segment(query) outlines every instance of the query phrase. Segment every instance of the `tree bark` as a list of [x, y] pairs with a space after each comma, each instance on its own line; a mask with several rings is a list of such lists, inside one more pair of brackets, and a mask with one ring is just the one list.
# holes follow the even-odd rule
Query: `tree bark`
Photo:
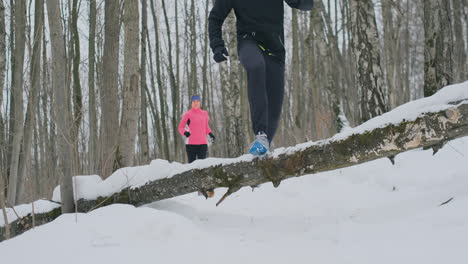
[[[0, 172], [0, 208], [2, 211], [5, 225], [3, 228], [3, 239], [7, 240], [11, 237], [10, 230], [10, 226], [7, 214], [5, 200], [5, 179], [6, 173]], [[2, 236], [0, 236], [0, 241], [2, 240]]]
[[384, 83], [382, 69], [380, 59], [380, 48], [374, 8], [372, 0], [351, 0], [353, 36], [352, 37], [352, 47], [355, 58], [357, 70], [357, 85], [361, 92], [360, 112], [361, 120], [366, 121], [387, 111], [384, 89]]
[[[458, 0], [453, 0], [454, 25], [455, 40], [454, 53], [456, 55], [455, 62], [456, 69], [454, 78], [455, 82], [461, 82], [467, 80], [468, 78], [467, 56], [465, 46], [465, 41], [463, 37], [463, 27], [462, 10], [467, 8], [466, 1]], [[464, 1], [465, 5], [462, 5]]]
[[124, 67], [124, 76], [123, 97], [122, 114], [119, 135], [119, 140], [116, 158], [119, 168], [133, 166], [135, 153], [135, 145], [137, 133], [138, 114], [140, 98], [139, 97], [139, 43], [139, 6], [138, 1], [125, 0], [125, 10], [123, 19], [125, 30]]
[[52, 72], [53, 102], [52, 113], [56, 124], [58, 137], [57, 141], [61, 183], [60, 184], [62, 207], [62, 213], [73, 213], [74, 205], [72, 179], [72, 168], [73, 146], [71, 140], [73, 126], [72, 119], [66, 93], [68, 89], [66, 85], [66, 77], [64, 69], [66, 69], [66, 56], [65, 47], [63, 39], [63, 29], [61, 21], [60, 8], [60, 4], [58, 0], [46, 0], [47, 7], [48, 19], [51, 43], [52, 59]]
[[100, 173], [101, 177], [106, 178], [110, 176], [114, 170], [116, 149], [118, 141], [119, 121], [119, 110], [118, 95], [119, 91], [118, 87], [119, 47], [120, 22], [119, 1], [105, 1], [105, 19], [104, 28], [105, 34], [102, 70], [102, 91], [100, 95], [102, 111], [101, 120], [101, 130], [100, 141], [102, 145], [100, 159]]
[[10, 167], [8, 195], [9, 204], [16, 205], [17, 199], [19, 160], [21, 148], [21, 144], [24, 132], [24, 119], [23, 115], [24, 110], [23, 103], [23, 85], [24, 79], [23, 72], [25, 48], [26, 9], [26, 0], [19, 0], [15, 2], [15, 30], [14, 62], [14, 66], [12, 84], [12, 102], [13, 116], [10, 117], [13, 121], [11, 129], [13, 129], [12, 142], [11, 141], [12, 151], [10, 163]]
[[[23, 195], [26, 186], [24, 182], [26, 178], [26, 166], [31, 163], [31, 151], [33, 132], [34, 127], [36, 123], [36, 113], [39, 99], [40, 83], [40, 69], [41, 65], [40, 60], [41, 58], [43, 18], [43, 6], [44, 4], [42, 0], [35, 0], [34, 30], [33, 47], [32, 57], [30, 70], [31, 82], [31, 87], [29, 92], [29, 96], [24, 127], [24, 137], [22, 146], [23, 150], [20, 156], [17, 195], [16, 199], [18, 202]], [[39, 171], [35, 172], [39, 174]]]
[[147, 109], [147, 98], [146, 93], [147, 89], [146, 66], [147, 61], [146, 57], [147, 55], [146, 51], [147, 41], [146, 41], [148, 32], [147, 21], [147, 0], [141, 0], [142, 8], [142, 18], [141, 22], [142, 26], [141, 35], [141, 41], [140, 72], [140, 118], [141, 122], [140, 135], [140, 164], [144, 164], [148, 163], [150, 159], [149, 154], [148, 124]]
[[97, 130], [98, 132], [97, 117], [96, 95], [95, 86], [95, 58], [96, 54], [95, 50], [96, 30], [96, 18], [97, 14], [96, 5], [96, 0], [90, 0], [89, 5], [90, 12], [89, 21], [89, 30], [88, 51], [89, 49], [88, 58], [88, 78], [89, 100], [89, 145], [88, 150], [89, 154], [88, 159], [88, 173], [93, 174], [97, 173], [96, 169], [97, 169], [98, 152], [97, 151], [97, 137], [98, 139]]
[[[164, 113], [166, 108], [164, 103], [165, 97], [160, 95], [164, 93], [162, 88], [159, 84], [163, 82], [160, 79], [160, 63], [157, 64], [157, 74], [158, 82], [160, 98], [160, 102], [164, 102], [160, 105], [162, 111], [158, 111], [157, 106], [157, 99], [156, 84], [154, 78], [154, 70], [153, 66], [152, 53], [151, 42], [147, 33], [146, 38], [148, 44], [150, 72], [150, 79], [152, 91], [154, 99], [152, 99], [151, 94], [148, 88], [146, 89], [146, 93], [150, 107], [153, 119], [154, 134], [155, 140], [155, 148], [154, 157], [164, 157], [165, 159], [169, 159], [169, 150], [167, 138], [167, 130], [165, 130], [166, 126], [165, 117]], [[156, 48], [156, 60], [158, 61], [159, 56], [158, 53], [158, 48]], [[155, 26], [155, 32], [157, 32], [157, 23]], [[156, 35], [156, 44], [158, 41], [158, 35]], [[161, 113], [161, 119], [159, 114], [159, 113]], [[160, 152], [158, 154], [157, 150]]]
[[244, 152], [246, 141], [246, 136], [243, 130], [243, 122], [246, 122], [242, 119], [241, 110], [241, 93], [240, 89], [241, 85], [240, 80], [240, 73], [239, 56], [237, 53], [237, 48], [236, 26], [234, 12], [231, 12], [226, 21], [226, 30], [225, 30], [230, 56], [228, 61], [223, 63], [225, 67], [226, 80], [227, 84], [222, 86], [225, 124], [225, 139], [227, 151], [227, 157], [236, 157], [240, 155]]
[[384, 52], [386, 75], [386, 81], [388, 89], [389, 99], [389, 109], [396, 108], [398, 97], [402, 95], [396, 89], [398, 88], [396, 83], [397, 79], [396, 62], [398, 54], [396, 48], [396, 43], [398, 40], [396, 39], [397, 33], [394, 24], [392, 3], [390, 1], [392, 0], [383, 0], [382, 3], [383, 25], [384, 33]]
[[79, 159], [78, 140], [79, 134], [79, 130], [83, 117], [82, 89], [81, 88], [79, 66], [80, 68], [80, 43], [78, 29], [78, 12], [79, 14], [78, 5], [78, 0], [73, 0], [73, 3], [71, 15], [71, 44], [73, 47], [72, 51], [73, 57], [71, 58], [72, 62], [73, 69], [72, 74], [73, 80], [72, 84], [73, 118], [73, 131], [71, 141], [73, 145], [73, 149], [72, 158], [73, 161], [72, 166], [72, 174], [75, 174], [81, 172], [81, 167]]
[[177, 153], [180, 151], [179, 148], [181, 138], [178, 133], [178, 129], [177, 129], [180, 116], [179, 103], [180, 105], [180, 93], [178, 85], [176, 82], [173, 64], [172, 53], [172, 44], [170, 30], [170, 26], [168, 18], [167, 11], [165, 3], [165, 0], [162, 0], [162, 7], [165, 21], [167, 37], [168, 47], [168, 56], [169, 64], [168, 62], [169, 74], [169, 78], [171, 87], [172, 105], [172, 128], [173, 136], [174, 144], [173, 142], [174, 148], [174, 157], [178, 157]]
[[424, 96], [427, 97], [432, 95], [440, 89], [453, 82], [452, 52], [453, 46], [450, 5], [450, 1], [442, 0], [425, 0], [424, 3], [424, 36], [425, 40], [424, 55], [424, 73], [425, 77], [424, 88]]
[[197, 94], [199, 95], [198, 82], [197, 73], [198, 75], [197, 68], [197, 43], [196, 20], [196, 15], [195, 0], [191, 0], [190, 17], [190, 38], [189, 36], [190, 42], [190, 76], [188, 85], [189, 91], [189, 96]]
[[[5, 86], [6, 68], [6, 40], [5, 17], [5, 9], [4, 2], [0, 0], [0, 106], [4, 105], [3, 104], [3, 95]], [[6, 156], [7, 151], [7, 147], [5, 135], [5, 126], [3, 116], [2, 107], [0, 107], [0, 172], [0, 177], [6, 177], [7, 173]]]
[[[5, 82], [6, 62], [6, 39], [5, 18], [5, 9], [4, 2], [0, 0], [0, 105], [2, 105], [3, 101], [3, 94]], [[2, 117], [1, 107], [0, 109], [0, 122], [1, 122], [3, 115]], [[1, 130], [4, 127], [0, 127]]]
[[[160, 112], [155, 111], [155, 117], [157, 116], [156, 121], [157, 119], [156, 129], [161, 129], [157, 132], [159, 136], [158, 145], [160, 145], [160, 151], [164, 153], [163, 157], [168, 160], [171, 160], [169, 145], [170, 141], [166, 118], [168, 115], [169, 110], [166, 106], [166, 95], [162, 78], [162, 66], [160, 52], [161, 54], [159, 31], [159, 24], [154, 5], [153, 0], [151, 0], [151, 5], [152, 15], [154, 26], [155, 38], [156, 68], [157, 80], [159, 96]], [[151, 76], [153, 91], [155, 99], [156, 97], [156, 92], [154, 82], [153, 66], [152, 59], [150, 43], [148, 38], [148, 44], [150, 52], [150, 62], [152, 75]], [[156, 98], [153, 103], [157, 104]], [[170, 39], [167, 43], [171, 44]], [[161, 117], [159, 120], [159, 112]], [[171, 53], [171, 46], [169, 46]], [[171, 57], [169, 57], [171, 62]]]

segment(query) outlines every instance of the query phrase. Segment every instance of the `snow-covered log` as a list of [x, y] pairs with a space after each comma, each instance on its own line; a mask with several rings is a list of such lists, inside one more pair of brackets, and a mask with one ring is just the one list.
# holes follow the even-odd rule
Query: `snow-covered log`
[[[34, 204], [28, 204], [16, 206], [13, 208], [6, 208], [5, 212], [7, 212], [10, 230], [10, 236], [14, 237], [21, 234], [35, 226], [39, 226], [48, 223], [52, 221], [61, 215], [61, 209], [59, 204], [45, 200], [39, 200], [34, 202]], [[6, 227], [4, 222], [4, 218], [3, 213], [0, 220], [0, 242], [7, 238], [5, 236]]]
[[435, 152], [449, 140], [468, 135], [468, 102], [457, 105], [455, 101], [453, 107], [442, 111], [423, 114], [412, 121], [404, 121], [397, 124], [392, 124], [361, 133], [355, 134], [340, 140], [329, 140], [310, 145], [283, 151], [278, 156], [274, 153], [270, 157], [238, 162], [226, 165], [217, 165], [202, 169], [189, 170], [171, 177], [150, 182], [138, 188], [129, 187], [109, 197], [100, 197], [95, 200], [78, 200], [78, 211], [86, 212], [94, 208], [115, 203], [123, 203], [132, 204], [136, 206], [197, 191], [225, 187], [229, 189], [224, 198], [243, 187], [257, 185], [270, 182], [276, 187], [285, 179], [343, 168], [385, 157], [393, 158], [397, 154], [414, 149], [432, 147]]

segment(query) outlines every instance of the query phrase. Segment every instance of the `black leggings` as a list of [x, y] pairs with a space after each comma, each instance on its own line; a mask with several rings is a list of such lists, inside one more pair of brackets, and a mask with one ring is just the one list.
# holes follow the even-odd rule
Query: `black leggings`
[[186, 150], [188, 158], [188, 162], [191, 163], [197, 159], [205, 159], [207, 155], [207, 151], [208, 149], [207, 144], [202, 144], [204, 145], [186, 145]]
[[247, 71], [248, 85], [248, 95], [253, 132], [256, 134], [261, 131], [266, 133], [270, 142], [272, 141], [278, 127], [282, 106], [284, 94], [284, 64], [273, 55], [269, 55], [261, 50], [256, 41], [252, 40], [242, 40], [239, 44], [239, 55], [241, 63]]

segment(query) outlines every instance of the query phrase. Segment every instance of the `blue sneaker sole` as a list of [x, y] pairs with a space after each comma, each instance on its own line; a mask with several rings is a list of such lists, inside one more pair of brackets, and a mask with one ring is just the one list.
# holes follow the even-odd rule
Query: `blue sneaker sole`
[[265, 155], [268, 151], [268, 149], [264, 146], [258, 142], [254, 142], [251, 147], [250, 149], [250, 153], [255, 156], [260, 156]]

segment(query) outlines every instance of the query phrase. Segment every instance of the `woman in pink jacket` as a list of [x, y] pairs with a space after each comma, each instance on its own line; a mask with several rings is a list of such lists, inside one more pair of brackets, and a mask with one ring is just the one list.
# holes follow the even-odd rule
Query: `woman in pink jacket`
[[208, 112], [200, 108], [200, 96], [196, 95], [191, 97], [191, 102], [192, 108], [184, 114], [178, 128], [180, 134], [186, 137], [186, 150], [188, 158], [188, 162], [190, 163], [197, 159], [202, 159], [206, 158], [208, 148], [207, 145], [207, 136], [208, 134], [213, 141], [215, 138], [208, 124], [209, 120]]

